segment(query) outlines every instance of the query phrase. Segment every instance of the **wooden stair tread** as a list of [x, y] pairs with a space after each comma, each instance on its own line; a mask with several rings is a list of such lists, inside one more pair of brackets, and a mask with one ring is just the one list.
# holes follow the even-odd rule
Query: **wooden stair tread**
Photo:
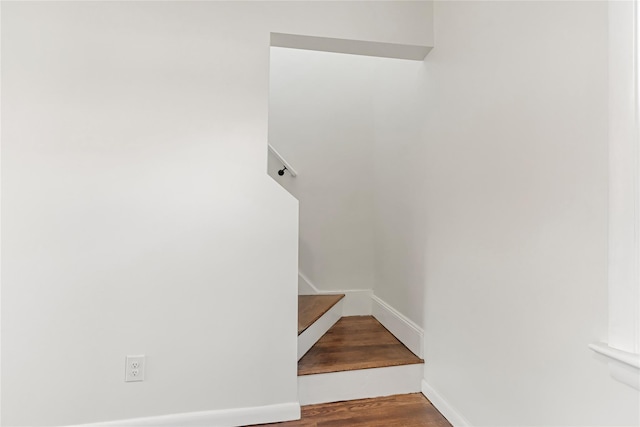
[[415, 355], [407, 348], [372, 316], [351, 316], [342, 318], [298, 361], [298, 376], [306, 375], [353, 370], [395, 366], [425, 363], [424, 361]]
[[298, 336], [303, 332], [329, 310], [345, 296], [344, 294], [330, 295], [298, 295]]

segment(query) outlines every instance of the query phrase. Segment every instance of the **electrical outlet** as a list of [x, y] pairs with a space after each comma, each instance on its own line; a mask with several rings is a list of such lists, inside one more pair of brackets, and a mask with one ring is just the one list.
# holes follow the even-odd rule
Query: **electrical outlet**
[[131, 355], [126, 357], [125, 382], [131, 382], [144, 381], [145, 367], [145, 355]]

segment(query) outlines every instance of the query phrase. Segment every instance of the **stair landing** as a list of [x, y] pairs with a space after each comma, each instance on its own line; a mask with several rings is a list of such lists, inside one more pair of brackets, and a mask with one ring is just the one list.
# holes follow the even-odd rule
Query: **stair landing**
[[327, 312], [345, 296], [344, 294], [338, 294], [334, 295], [298, 295], [298, 335], [301, 334]]
[[365, 369], [417, 364], [425, 363], [422, 359], [416, 356], [372, 316], [350, 316], [341, 318], [298, 362], [298, 376]]

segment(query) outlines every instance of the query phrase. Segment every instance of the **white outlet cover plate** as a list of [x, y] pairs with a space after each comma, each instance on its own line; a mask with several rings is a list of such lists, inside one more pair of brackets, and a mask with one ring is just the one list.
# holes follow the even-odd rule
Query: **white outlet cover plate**
[[126, 357], [125, 378], [125, 382], [135, 382], [144, 381], [145, 373], [145, 355], [130, 355]]

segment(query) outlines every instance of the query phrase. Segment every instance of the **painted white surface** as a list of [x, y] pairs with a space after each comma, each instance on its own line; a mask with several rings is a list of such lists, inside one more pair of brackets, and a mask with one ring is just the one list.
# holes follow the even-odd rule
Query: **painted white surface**
[[[638, 128], [638, 84], [637, 57], [639, 53], [637, 25], [638, 16], [637, 3], [629, 1], [609, 2], [609, 191], [609, 299], [609, 326], [608, 347], [640, 356], [640, 156]], [[619, 372], [630, 373], [624, 383], [640, 388], [640, 372], [615, 367], [617, 357], [608, 364], [613, 367], [612, 376], [619, 378]]]
[[640, 390], [640, 355], [619, 350], [610, 346], [606, 343], [593, 343], [589, 345], [590, 349], [603, 356], [609, 368], [611, 377], [637, 390]]
[[634, 353], [625, 352], [611, 347], [604, 343], [594, 343], [589, 346], [595, 351], [608, 357], [613, 358], [621, 362], [637, 369], [640, 369], [640, 356]]
[[372, 300], [373, 294], [372, 290], [351, 290], [329, 291], [322, 291], [315, 287], [307, 277], [303, 273], [299, 273], [299, 279], [298, 283], [299, 295], [330, 294], [344, 294], [345, 296], [342, 301], [343, 303], [343, 316], [372, 315]]
[[422, 393], [433, 405], [449, 422], [454, 427], [470, 427], [471, 423], [461, 414], [434, 389], [426, 381], [422, 380], [421, 389]]
[[298, 336], [298, 355], [297, 360], [300, 360], [319, 339], [342, 317], [343, 309], [343, 299], [333, 306], [310, 326]]
[[303, 276], [299, 274], [298, 277], [298, 295], [313, 295], [319, 293], [319, 291], [308, 282], [307, 281]]
[[338, 292], [345, 294], [343, 310], [343, 316], [357, 316], [372, 315], [372, 298], [373, 294], [371, 290], [346, 290]]
[[423, 338], [424, 334], [422, 328], [417, 325], [397, 310], [375, 295], [372, 295], [372, 315], [389, 331], [410, 350], [416, 355], [421, 358], [423, 357], [424, 346], [424, 342]]
[[271, 48], [271, 63], [269, 110], [269, 142], [300, 174], [294, 178], [277, 175], [278, 163], [271, 161], [268, 167], [270, 176], [284, 186], [300, 203], [299, 269], [315, 286], [324, 291], [351, 289], [371, 289], [373, 281], [373, 258], [372, 209], [373, 201], [371, 148], [372, 132], [371, 73], [365, 65], [375, 65], [380, 59], [351, 55], [280, 48]]
[[[2, 389], [2, 425], [64, 425], [185, 413], [281, 405], [296, 401], [296, 346], [297, 202], [264, 175], [267, 135], [269, 32], [276, 32], [423, 45], [431, 44], [428, 2], [19, 2], [2, 4]], [[124, 355], [141, 353], [147, 357], [145, 382], [125, 384], [121, 375]]]
[[426, 219], [426, 208], [424, 171], [425, 165], [425, 143], [422, 130], [424, 119], [425, 104], [427, 100], [425, 66], [423, 62], [382, 60], [374, 70], [373, 150], [374, 172], [374, 235], [375, 253], [373, 293], [417, 324], [422, 325], [424, 320], [423, 308], [425, 275]]
[[438, 2], [435, 8], [436, 47], [426, 58], [429, 108], [424, 117], [426, 148], [424, 164], [428, 209], [425, 266], [425, 380], [474, 426], [575, 426], [580, 425], [627, 426], [640, 424], [638, 392], [611, 379], [587, 344], [607, 339], [607, 313], [608, 47], [607, 2]]
[[243, 426], [269, 422], [268, 419], [273, 422], [285, 420], [295, 420], [300, 419], [301, 408], [297, 402], [258, 407], [232, 409], [228, 410], [208, 411], [131, 419], [101, 423], [87, 424], [82, 425], [89, 427], [143, 427], [224, 427]]
[[400, 45], [391, 43], [371, 42], [356, 40], [350, 40], [321, 37], [274, 33], [271, 33], [271, 45], [280, 47], [349, 54], [365, 55], [379, 57], [418, 60], [423, 60], [430, 51], [431, 47], [422, 46]]
[[342, 401], [420, 392], [423, 364], [408, 365], [367, 369], [300, 376], [298, 377], [299, 401], [301, 405]]
[[300, 405], [296, 402], [250, 408], [225, 409], [216, 411], [207, 411], [167, 415], [155, 417], [135, 418], [126, 420], [112, 421], [104, 423], [82, 424], [82, 426], [93, 427], [214, 427], [226, 427], [243, 426], [288, 420], [300, 420]]
[[[377, 58], [366, 58], [346, 55], [273, 48], [272, 52], [270, 102], [270, 143], [302, 174], [295, 178], [276, 175], [282, 164], [273, 156], [269, 156], [268, 173], [300, 201], [300, 271], [321, 290], [342, 292], [346, 289], [371, 289], [417, 324], [422, 324], [424, 276], [425, 214], [423, 171], [424, 143], [422, 136], [422, 116], [425, 100], [425, 75], [423, 62]], [[300, 292], [309, 292], [303, 281]]]
[[281, 164], [283, 168], [286, 168], [286, 173], [287, 173], [293, 178], [297, 177], [297, 173], [291, 164], [288, 162], [269, 144], [268, 147], [269, 155], [275, 157], [275, 160]]

